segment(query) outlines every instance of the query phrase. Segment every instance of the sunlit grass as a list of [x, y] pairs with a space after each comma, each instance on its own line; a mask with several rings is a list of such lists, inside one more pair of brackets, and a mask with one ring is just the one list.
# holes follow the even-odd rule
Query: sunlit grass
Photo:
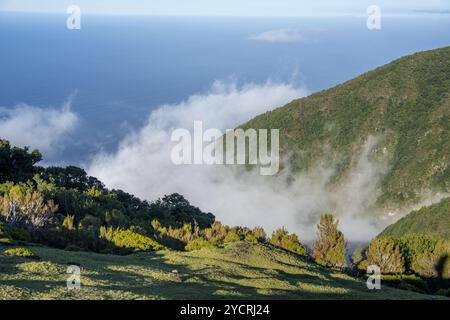
[[[224, 248], [214, 249], [205, 249], [189, 252], [163, 251], [122, 256], [107, 255], [85, 252], [73, 252], [35, 246], [31, 249], [42, 259], [38, 262], [21, 257], [0, 254], [0, 299], [246, 299], [426, 299], [431, 297], [406, 291], [402, 291], [387, 287], [373, 291], [368, 290], [364, 282], [333, 270], [325, 269], [299, 256], [266, 245], [243, 243], [233, 243]], [[81, 267], [81, 290], [68, 290], [66, 286], [67, 266], [75, 263]], [[2, 253], [6, 247], [0, 247]]]

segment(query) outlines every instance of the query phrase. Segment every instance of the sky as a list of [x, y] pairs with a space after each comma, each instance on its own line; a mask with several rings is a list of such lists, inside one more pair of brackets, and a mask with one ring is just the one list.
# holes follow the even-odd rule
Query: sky
[[343, 1], [327, 0], [241, 0], [118, 0], [0, 0], [0, 11], [13, 11], [43, 13], [64, 13], [69, 5], [78, 5], [83, 13], [100, 14], [131, 14], [180, 16], [289, 16], [320, 15], [365, 15], [368, 5], [379, 5], [385, 14], [409, 14], [419, 11], [425, 11], [429, 13], [450, 13], [450, 0], [347, 0]]

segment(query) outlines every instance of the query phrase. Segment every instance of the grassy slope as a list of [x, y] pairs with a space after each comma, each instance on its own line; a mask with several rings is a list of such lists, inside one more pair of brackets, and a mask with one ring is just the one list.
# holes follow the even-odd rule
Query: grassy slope
[[[339, 272], [322, 268], [296, 255], [274, 248], [259, 244], [235, 243], [223, 249], [204, 249], [200, 251], [188, 252], [161, 251], [154, 253], [142, 253], [125, 256], [104, 255], [85, 252], [71, 252], [37, 246], [31, 248], [43, 259], [39, 261], [0, 254], [0, 299], [226, 299], [237, 299], [241, 298], [260, 299], [421, 299], [430, 297], [382, 286], [382, 290], [368, 290], [364, 282], [353, 278]], [[82, 266], [81, 290], [68, 290], [65, 285], [67, 264], [77, 263]], [[179, 273], [174, 273], [175, 268]]]
[[313, 168], [320, 160], [337, 168], [333, 183], [338, 184], [355, 164], [357, 156], [365, 140], [371, 135], [380, 137], [380, 144], [374, 153], [374, 157], [389, 162], [389, 169], [381, 183], [378, 205], [397, 208], [399, 204], [418, 202], [422, 193], [438, 191], [450, 192], [450, 46], [404, 57], [338, 86], [289, 103], [285, 106], [259, 116], [242, 126], [242, 128], [279, 128], [282, 154], [294, 154], [292, 165], [294, 170], [301, 171]]
[[437, 235], [445, 239], [450, 239], [450, 196], [433, 205], [421, 208], [421, 209], [410, 213], [395, 223], [387, 227], [379, 236], [383, 236], [400, 237], [407, 234], [420, 234]]

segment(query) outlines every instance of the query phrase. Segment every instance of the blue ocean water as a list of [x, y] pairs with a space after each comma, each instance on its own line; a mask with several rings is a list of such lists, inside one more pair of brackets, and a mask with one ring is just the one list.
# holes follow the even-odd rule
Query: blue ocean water
[[[151, 110], [163, 104], [180, 102], [193, 94], [207, 91], [213, 81], [232, 77], [239, 83], [263, 83], [268, 79], [285, 82], [295, 81], [312, 92], [328, 88], [409, 53], [450, 45], [450, 14], [436, 14], [383, 18], [381, 30], [371, 31], [366, 28], [366, 17], [314, 17], [280, 18], [111, 16], [82, 15], [82, 30], [67, 30], [65, 15], [28, 14], [20, 13], [0, 13], [0, 106], [10, 108], [20, 103], [43, 107], [60, 106], [70, 95], [74, 95], [72, 110], [79, 115], [81, 123], [72, 137], [72, 144], [62, 152], [52, 156], [51, 161], [77, 164], [100, 150], [114, 150], [119, 140], [131, 128], [141, 127]], [[302, 34], [303, 41], [292, 43], [277, 43], [252, 40], [252, 36], [268, 31], [281, 29], [296, 30]]]

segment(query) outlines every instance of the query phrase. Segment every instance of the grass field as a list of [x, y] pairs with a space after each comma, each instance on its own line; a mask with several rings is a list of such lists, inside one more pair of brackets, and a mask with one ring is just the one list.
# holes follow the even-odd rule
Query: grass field
[[[428, 299], [432, 297], [382, 286], [381, 290], [368, 290], [364, 281], [359, 280], [339, 272], [323, 268], [296, 255], [266, 245], [238, 242], [219, 249], [206, 249], [190, 252], [163, 251], [151, 253], [139, 253], [126, 256], [105, 255], [86, 252], [72, 252], [37, 246], [28, 247], [39, 256], [40, 260], [7, 255], [3, 252], [8, 247], [0, 247], [0, 299]], [[75, 263], [81, 267], [81, 289], [68, 290], [66, 286], [67, 266]]]

